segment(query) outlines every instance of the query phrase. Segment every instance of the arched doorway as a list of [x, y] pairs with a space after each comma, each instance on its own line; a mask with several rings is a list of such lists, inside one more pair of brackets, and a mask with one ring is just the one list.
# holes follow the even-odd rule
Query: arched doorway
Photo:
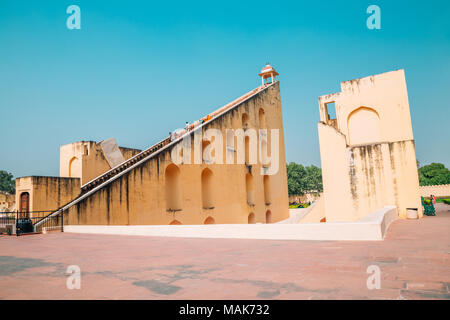
[[174, 220], [170, 222], [169, 225], [182, 225], [182, 223], [181, 222], [177, 220]]
[[28, 192], [22, 192], [20, 196], [20, 212], [29, 212], [30, 210], [30, 197]]
[[256, 222], [255, 215], [254, 213], [250, 213], [248, 216], [248, 224], [255, 224]]

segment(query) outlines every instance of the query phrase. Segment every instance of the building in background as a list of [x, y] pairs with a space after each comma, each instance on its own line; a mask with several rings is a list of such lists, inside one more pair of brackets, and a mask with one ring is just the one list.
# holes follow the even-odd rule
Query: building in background
[[4, 191], [0, 191], [0, 212], [11, 212], [15, 210], [15, 195], [13, 194], [8, 194], [10, 193]]
[[[37, 215], [41, 216], [46, 212], [50, 212], [58, 209], [65, 204], [79, 196], [83, 184], [103, 173], [111, 169], [113, 165], [124, 161], [139, 153], [141, 150], [119, 147], [114, 139], [109, 139], [98, 143], [91, 141], [81, 141], [66, 145], [60, 147], [60, 177], [36, 176], [21, 177], [16, 179], [16, 209], [21, 212], [31, 212], [30, 216]], [[119, 152], [119, 161], [113, 162], [117, 157], [117, 149]]]
[[141, 150], [123, 147], [119, 147], [115, 139], [111, 138], [100, 142], [88, 141], [82, 141], [60, 146], [60, 177], [80, 178], [81, 186], [86, 183], [141, 152]]

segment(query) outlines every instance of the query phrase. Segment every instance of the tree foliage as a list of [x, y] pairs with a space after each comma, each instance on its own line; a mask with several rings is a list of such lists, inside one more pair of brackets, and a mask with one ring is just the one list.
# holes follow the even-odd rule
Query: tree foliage
[[303, 165], [292, 162], [287, 165], [287, 171], [288, 189], [289, 195], [302, 195], [306, 193], [313, 192], [322, 192], [323, 190], [321, 169], [313, 165], [304, 167]]
[[444, 164], [438, 163], [432, 163], [422, 167], [418, 169], [419, 177], [420, 186], [435, 185], [450, 184], [450, 170], [445, 167]]
[[12, 174], [7, 172], [8, 171], [0, 170], [0, 191], [4, 191], [10, 193], [10, 194], [14, 194], [15, 192], [15, 182]]

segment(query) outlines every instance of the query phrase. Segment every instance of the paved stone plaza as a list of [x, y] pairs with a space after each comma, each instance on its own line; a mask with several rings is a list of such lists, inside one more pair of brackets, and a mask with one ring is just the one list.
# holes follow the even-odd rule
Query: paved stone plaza
[[[419, 221], [399, 220], [393, 222], [384, 241], [283, 241], [261, 240], [198, 239], [57, 233], [21, 236], [0, 236], [0, 299], [7, 299], [449, 299], [450, 271], [450, 232], [450, 205], [437, 204], [437, 217], [425, 217]], [[66, 270], [69, 265], [78, 265], [81, 269], [81, 290], [69, 290], [66, 286], [67, 277]], [[377, 265], [381, 270], [381, 289], [368, 290], [366, 283], [369, 276], [366, 272], [369, 265]]]

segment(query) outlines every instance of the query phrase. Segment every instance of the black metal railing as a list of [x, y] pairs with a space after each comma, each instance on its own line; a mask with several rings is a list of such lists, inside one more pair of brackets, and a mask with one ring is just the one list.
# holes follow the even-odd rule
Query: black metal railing
[[12, 226], [16, 226], [16, 212], [0, 212], [0, 233], [5, 233], [10, 235], [15, 232], [12, 227]]
[[64, 220], [64, 213], [62, 212], [53, 216], [49, 216], [56, 211], [24, 211], [4, 212], [0, 212], [0, 233], [13, 234], [19, 235], [29, 233], [40, 233], [50, 231], [59, 231], [63, 232]]

